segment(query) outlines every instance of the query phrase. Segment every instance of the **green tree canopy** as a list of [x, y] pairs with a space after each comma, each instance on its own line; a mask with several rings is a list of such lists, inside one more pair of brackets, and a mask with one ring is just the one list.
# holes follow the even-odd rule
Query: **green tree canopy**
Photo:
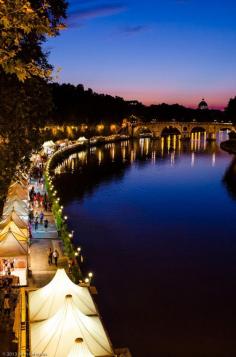
[[0, 0], [0, 66], [5, 73], [14, 74], [22, 81], [30, 77], [35, 76], [46, 78], [50, 77], [52, 68], [48, 65], [45, 55], [42, 50], [41, 45], [47, 36], [56, 36], [59, 30], [65, 27], [62, 20], [65, 18], [65, 13], [67, 4], [62, 0], [4, 0]]
[[63, 20], [65, 18], [67, 3], [63, 0], [0, 0], [0, 173], [0, 205], [2, 202], [7, 190], [8, 185], [14, 174], [17, 166], [27, 164], [29, 160], [29, 155], [33, 149], [37, 147], [40, 140], [39, 129], [42, 125], [52, 107], [52, 101], [51, 92], [47, 82], [51, 74], [52, 68], [47, 60], [47, 54], [42, 50], [42, 45], [48, 36], [56, 36], [60, 29], [64, 27]]

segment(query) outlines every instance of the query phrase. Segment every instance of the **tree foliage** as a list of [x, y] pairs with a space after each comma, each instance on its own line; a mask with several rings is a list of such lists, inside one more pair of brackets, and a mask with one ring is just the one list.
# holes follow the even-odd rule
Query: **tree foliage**
[[79, 123], [96, 124], [103, 122], [112, 123], [116, 122], [121, 123], [122, 119], [134, 115], [140, 118], [144, 121], [149, 121], [153, 119], [168, 121], [174, 119], [178, 121], [190, 121], [194, 119], [198, 121], [211, 121], [224, 119], [224, 113], [218, 110], [212, 110], [202, 111], [197, 109], [187, 108], [177, 104], [169, 105], [164, 103], [156, 105], [147, 106], [135, 100], [127, 101], [120, 97], [96, 93], [91, 89], [85, 89], [82, 83], [76, 86], [69, 84], [62, 84], [54, 83], [49, 85], [52, 90], [54, 107], [51, 117], [51, 121], [58, 124], [81, 124]]
[[226, 111], [227, 118], [231, 120], [235, 123], [236, 121], [236, 97], [230, 99], [225, 111]]
[[60, 28], [63, 27], [62, 22], [64, 18], [67, 5], [64, 0], [0, 0], [0, 173], [0, 204], [3, 199], [10, 181], [14, 174], [17, 166], [27, 164], [29, 160], [29, 154], [39, 145], [39, 128], [42, 126], [52, 107], [52, 99], [50, 89], [48, 85], [47, 80], [50, 76], [52, 68], [47, 60], [47, 54], [42, 50], [42, 45], [48, 36], [56, 36]]
[[40, 47], [46, 36], [54, 36], [58, 34], [58, 31], [64, 27], [62, 20], [65, 16], [66, 4], [61, 0], [54, 1], [16, 0], [0, 0], [0, 65], [4, 72], [10, 74], [15, 74], [22, 81], [33, 76], [38, 76], [44, 78], [50, 77], [52, 68], [46, 63], [45, 56]]

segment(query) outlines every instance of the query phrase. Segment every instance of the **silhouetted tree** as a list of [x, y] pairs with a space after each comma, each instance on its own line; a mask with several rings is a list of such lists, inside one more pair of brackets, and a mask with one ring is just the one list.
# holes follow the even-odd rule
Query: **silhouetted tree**
[[228, 104], [225, 110], [226, 116], [227, 118], [231, 120], [235, 123], [236, 121], [236, 97], [230, 99]]

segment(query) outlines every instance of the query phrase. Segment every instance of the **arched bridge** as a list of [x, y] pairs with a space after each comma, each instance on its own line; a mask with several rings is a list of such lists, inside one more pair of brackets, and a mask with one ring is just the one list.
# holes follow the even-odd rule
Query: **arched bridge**
[[136, 122], [138, 123], [130, 122], [127, 123], [128, 134], [134, 137], [139, 137], [143, 133], [148, 133], [155, 138], [159, 138], [164, 135], [164, 133], [172, 132], [180, 135], [182, 139], [190, 139], [192, 133], [198, 131], [202, 131], [206, 132], [207, 140], [215, 140], [216, 136], [219, 131], [227, 130], [234, 131], [236, 130], [235, 126], [231, 123], [206, 122], [176, 122], [170, 121], [172, 122], [147, 122], [149, 123]]

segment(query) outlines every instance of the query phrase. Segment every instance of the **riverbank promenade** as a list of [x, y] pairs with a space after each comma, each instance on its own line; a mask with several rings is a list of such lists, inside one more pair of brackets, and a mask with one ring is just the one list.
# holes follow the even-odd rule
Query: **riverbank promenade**
[[[62, 241], [58, 235], [57, 227], [56, 226], [54, 217], [52, 212], [43, 210], [39, 206], [38, 208], [34, 207], [34, 216], [43, 212], [44, 218], [48, 220], [48, 226], [46, 229], [43, 224], [38, 223], [38, 227], [35, 231], [34, 223], [31, 228], [31, 232], [32, 236], [30, 244], [30, 263], [28, 280], [28, 284], [29, 288], [39, 288], [47, 284], [52, 278], [56, 272], [57, 268], [65, 268], [66, 271], [68, 266], [67, 257], [64, 255]], [[39, 194], [44, 195], [46, 191], [44, 183], [37, 184], [37, 180], [31, 179], [29, 189], [30, 190], [34, 187], [35, 191], [41, 193]], [[55, 264], [49, 265], [48, 262], [48, 252], [50, 248], [54, 251], [55, 249], [58, 251], [59, 255], [57, 266]]]
[[[48, 228], [45, 229], [44, 224], [39, 224], [37, 230], [34, 229], [34, 225], [31, 226], [30, 253], [28, 257], [29, 261], [28, 282], [26, 289], [32, 290], [33, 289], [37, 289], [49, 283], [55, 274], [58, 267], [59, 268], [64, 268], [66, 271], [68, 266], [67, 262], [67, 258], [64, 254], [63, 249], [62, 242], [58, 234], [54, 217], [51, 211], [46, 211], [39, 207], [33, 209], [34, 216], [43, 212], [44, 218], [49, 221]], [[16, 304], [19, 298], [19, 288], [11, 288], [10, 303], [11, 309], [9, 317], [5, 316], [3, 308], [4, 290], [0, 289], [0, 300], [1, 304], [0, 315], [1, 320], [0, 329], [0, 355], [16, 355], [17, 351], [17, 341], [13, 332], [13, 328], [15, 317], [15, 310]], [[42, 195], [46, 192], [45, 185], [42, 183], [38, 184], [36, 179], [31, 179], [28, 188], [28, 192], [33, 188]], [[55, 264], [49, 265], [48, 262], [48, 252], [51, 247], [52, 250], [56, 249], [59, 253], [59, 257], [57, 267]]]

